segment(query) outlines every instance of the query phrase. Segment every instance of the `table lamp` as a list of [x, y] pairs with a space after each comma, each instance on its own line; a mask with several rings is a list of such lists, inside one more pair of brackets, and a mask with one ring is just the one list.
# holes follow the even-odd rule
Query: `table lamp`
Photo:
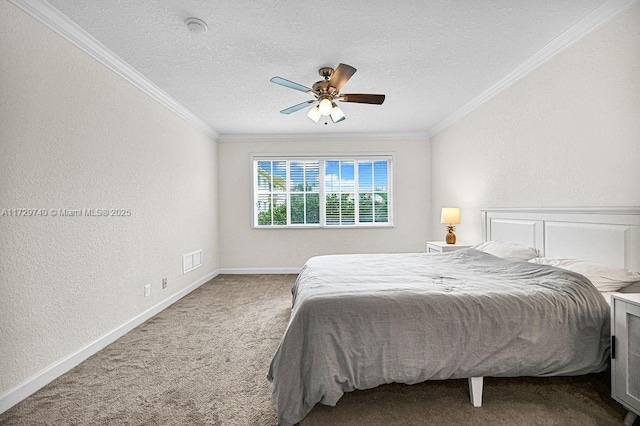
[[441, 224], [447, 224], [448, 233], [446, 235], [446, 244], [455, 244], [456, 240], [456, 236], [454, 232], [455, 227], [452, 225], [460, 223], [460, 209], [453, 207], [446, 207], [442, 208], [441, 215]]

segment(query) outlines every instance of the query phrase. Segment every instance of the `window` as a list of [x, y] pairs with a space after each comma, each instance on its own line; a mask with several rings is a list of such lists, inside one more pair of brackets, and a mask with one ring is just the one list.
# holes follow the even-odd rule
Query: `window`
[[319, 161], [313, 161], [261, 160], [263, 161], [255, 161], [256, 193], [256, 224], [260, 226], [305, 224], [320, 224], [319, 205]]
[[391, 168], [392, 158], [389, 154], [363, 157], [339, 158], [330, 157], [298, 158], [255, 156], [253, 160], [254, 188], [254, 226], [261, 227], [323, 227], [386, 226], [392, 225], [391, 211]]

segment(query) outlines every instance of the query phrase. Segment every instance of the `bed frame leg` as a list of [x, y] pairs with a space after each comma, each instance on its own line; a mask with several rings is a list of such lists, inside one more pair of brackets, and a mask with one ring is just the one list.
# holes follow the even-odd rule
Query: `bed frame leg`
[[624, 425], [627, 426], [632, 426], [638, 416], [634, 413], [630, 411], [628, 411], [625, 417], [624, 421]]
[[481, 407], [482, 405], [483, 380], [483, 377], [472, 377], [468, 379], [470, 400], [474, 407]]

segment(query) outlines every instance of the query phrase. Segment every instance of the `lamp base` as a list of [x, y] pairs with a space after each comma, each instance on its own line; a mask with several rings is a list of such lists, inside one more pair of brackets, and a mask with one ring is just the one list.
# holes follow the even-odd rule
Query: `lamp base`
[[446, 235], [446, 243], [449, 244], [455, 244], [456, 242], [456, 236], [454, 232], [454, 227], [452, 226], [448, 226], [448, 232]]

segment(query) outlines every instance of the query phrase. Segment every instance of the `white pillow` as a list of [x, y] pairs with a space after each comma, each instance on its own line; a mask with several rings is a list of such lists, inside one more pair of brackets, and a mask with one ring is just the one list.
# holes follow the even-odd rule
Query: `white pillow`
[[620, 289], [621, 294], [622, 293], [640, 293], [640, 281], [639, 280], [638, 282], [628, 285]]
[[532, 248], [513, 243], [493, 241], [488, 241], [472, 247], [478, 250], [503, 258], [510, 260], [518, 260], [527, 261], [537, 256], [537, 251]]
[[542, 257], [529, 260], [529, 262], [539, 264], [548, 265], [564, 269], [581, 274], [587, 278], [602, 292], [606, 292], [617, 291], [635, 282], [640, 281], [640, 273], [629, 271], [619, 268], [615, 268], [592, 262], [574, 259], [565, 259]]

